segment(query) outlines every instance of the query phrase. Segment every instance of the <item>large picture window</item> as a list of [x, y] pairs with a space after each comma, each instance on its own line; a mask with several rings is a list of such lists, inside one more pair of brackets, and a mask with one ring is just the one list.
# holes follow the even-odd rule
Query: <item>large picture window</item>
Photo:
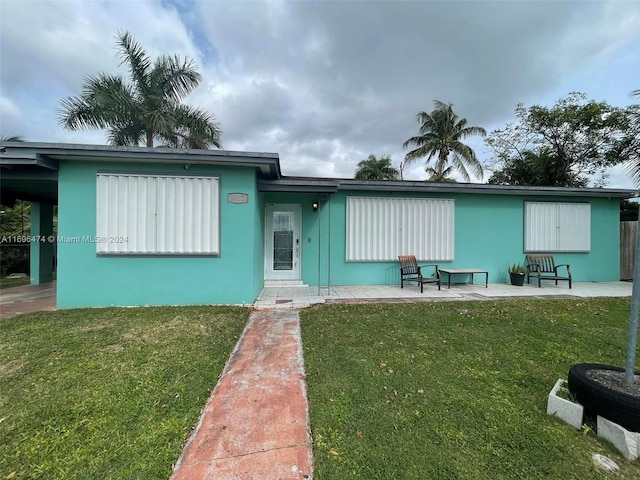
[[590, 204], [586, 203], [525, 202], [525, 252], [589, 252], [591, 237], [591, 213]]
[[397, 261], [398, 255], [415, 255], [418, 260], [427, 261], [449, 261], [454, 259], [454, 201], [445, 199], [396, 198], [347, 197], [346, 216], [346, 261]]
[[98, 254], [116, 254], [219, 255], [219, 179], [215, 177], [100, 173], [97, 177], [97, 209], [96, 248]]

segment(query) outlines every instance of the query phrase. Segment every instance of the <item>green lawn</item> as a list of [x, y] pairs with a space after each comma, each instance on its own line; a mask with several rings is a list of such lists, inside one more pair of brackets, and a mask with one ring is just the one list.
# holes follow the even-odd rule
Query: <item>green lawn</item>
[[30, 277], [26, 276], [28, 277], [10, 278], [6, 277], [0, 278], [0, 289], [6, 289], [19, 286], [28, 285], [30, 282]]
[[[624, 365], [629, 309], [628, 299], [576, 299], [394, 304], [336, 305], [303, 311], [301, 317], [314, 447], [315, 479], [569, 479], [640, 479], [640, 461], [627, 461], [589, 429], [578, 432], [545, 412], [547, 395], [558, 378], [564, 378], [573, 363], [592, 361]], [[605, 474], [592, 466], [591, 455], [598, 452], [613, 458], [622, 469], [618, 474]]]
[[0, 322], [0, 478], [77, 479], [158, 479], [167, 478], [219, 375], [248, 318], [249, 309], [228, 307], [168, 307], [164, 308], [96, 309], [66, 310], [25, 315]]

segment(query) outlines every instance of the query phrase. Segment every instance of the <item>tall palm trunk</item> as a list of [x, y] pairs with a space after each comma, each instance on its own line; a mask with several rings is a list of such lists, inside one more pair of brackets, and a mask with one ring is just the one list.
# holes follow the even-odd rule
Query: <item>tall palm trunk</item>
[[146, 133], [146, 146], [151, 148], [154, 146], [153, 143], [153, 133], [151, 130], [147, 130]]

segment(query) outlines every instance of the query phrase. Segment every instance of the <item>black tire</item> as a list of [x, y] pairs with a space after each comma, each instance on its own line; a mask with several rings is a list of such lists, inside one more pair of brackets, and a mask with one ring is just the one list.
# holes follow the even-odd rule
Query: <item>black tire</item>
[[575, 397], [576, 401], [585, 407], [586, 414], [599, 415], [633, 432], [640, 432], [640, 398], [608, 388], [587, 376], [587, 372], [591, 370], [604, 370], [624, 372], [623, 368], [608, 365], [583, 363], [574, 365], [570, 368], [568, 376], [568, 384], [570, 393]]

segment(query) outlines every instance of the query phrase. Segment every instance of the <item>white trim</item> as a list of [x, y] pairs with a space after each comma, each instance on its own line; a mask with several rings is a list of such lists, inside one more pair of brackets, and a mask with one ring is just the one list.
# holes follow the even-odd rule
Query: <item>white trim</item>
[[[298, 204], [267, 204], [265, 208], [265, 243], [264, 276], [264, 280], [292, 280], [296, 281], [301, 279], [301, 260], [302, 256], [301, 223], [301, 206]], [[292, 216], [292, 262], [291, 269], [278, 270], [274, 269], [274, 232], [273, 217], [275, 212], [290, 213]]]

